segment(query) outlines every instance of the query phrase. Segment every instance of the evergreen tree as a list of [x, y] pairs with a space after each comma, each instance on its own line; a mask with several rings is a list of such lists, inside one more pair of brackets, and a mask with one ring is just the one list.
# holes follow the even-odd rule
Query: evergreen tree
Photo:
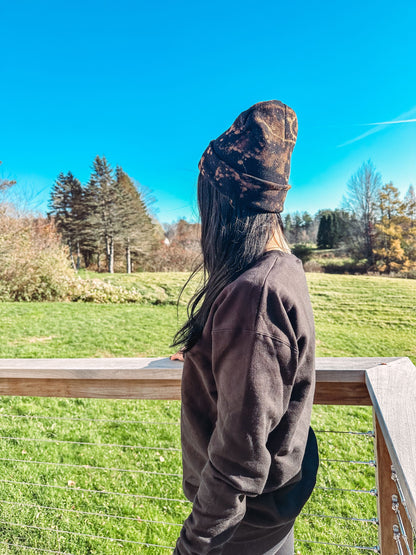
[[[107, 270], [110, 274], [114, 272], [114, 251], [116, 238], [121, 232], [120, 198], [119, 197], [117, 184], [111, 167], [104, 156], [101, 158], [97, 155], [93, 163], [93, 171], [86, 189], [85, 201], [88, 214], [88, 220], [86, 226], [90, 239], [96, 242], [100, 241], [104, 246], [107, 264]], [[99, 267], [99, 257], [97, 263]]]
[[[60, 233], [64, 241], [68, 246], [72, 263], [76, 270], [80, 268], [81, 251], [82, 241], [82, 228], [84, 219], [83, 192], [81, 184], [79, 180], [75, 178], [70, 171], [65, 175], [61, 172], [56, 180], [52, 190], [50, 202], [50, 215], [54, 217], [57, 229]], [[74, 250], [76, 253], [76, 264], [74, 261]]]
[[313, 225], [313, 219], [311, 215], [306, 211], [305, 210], [302, 214], [302, 222], [303, 230], [305, 231], [305, 235], [308, 236]]
[[316, 235], [317, 225], [314, 218], [306, 211], [301, 213], [298, 211], [292, 214], [288, 213], [283, 218], [284, 229], [286, 238], [290, 244], [309, 243], [314, 243], [316, 239]]
[[296, 244], [300, 243], [302, 240], [303, 220], [301, 215], [298, 211], [293, 214], [292, 221], [292, 234], [293, 242]]
[[328, 214], [322, 214], [319, 223], [317, 238], [317, 245], [318, 249], [332, 248], [331, 239], [331, 216]]
[[290, 213], [286, 214], [283, 220], [285, 234], [289, 242], [290, 242], [290, 238], [292, 231], [292, 221]]
[[148, 212], [145, 200], [134, 183], [121, 167], [116, 167], [116, 179], [119, 208], [120, 226], [121, 230], [120, 237], [125, 252], [126, 268], [126, 273], [131, 273], [132, 269], [132, 252], [137, 256], [145, 254], [153, 247], [155, 242], [154, 225]]
[[327, 248], [331, 249], [339, 247], [344, 240], [348, 233], [349, 217], [348, 213], [339, 209], [333, 210], [325, 210], [319, 211], [320, 218], [319, 221], [319, 225], [317, 237], [317, 246], [322, 249]]
[[93, 264], [95, 256], [98, 272], [101, 268], [101, 255], [103, 248], [103, 244], [101, 234], [101, 225], [99, 211], [99, 188], [95, 182], [90, 180], [84, 188], [84, 209], [86, 217], [83, 222], [82, 231], [82, 250], [85, 266], [87, 267]]

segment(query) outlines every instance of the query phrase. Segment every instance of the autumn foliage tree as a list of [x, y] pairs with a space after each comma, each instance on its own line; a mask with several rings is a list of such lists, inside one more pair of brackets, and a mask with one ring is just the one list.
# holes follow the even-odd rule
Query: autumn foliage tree
[[375, 225], [376, 232], [375, 236], [374, 253], [375, 268], [382, 272], [400, 272], [404, 273], [410, 270], [416, 269], [416, 261], [414, 257], [416, 236], [409, 213], [412, 213], [412, 208], [407, 199], [401, 200], [399, 191], [391, 182], [384, 185], [380, 190], [378, 194], [377, 208], [380, 217]]

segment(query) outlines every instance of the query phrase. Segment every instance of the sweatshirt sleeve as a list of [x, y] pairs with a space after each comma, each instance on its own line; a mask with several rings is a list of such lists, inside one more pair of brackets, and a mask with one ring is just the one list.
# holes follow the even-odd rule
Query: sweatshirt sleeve
[[297, 365], [297, 352], [284, 337], [278, 337], [236, 327], [232, 329], [212, 329], [212, 369], [216, 386], [217, 402], [217, 420], [208, 448], [208, 459], [201, 476], [201, 481], [193, 505], [192, 511], [184, 524], [174, 552], [175, 555], [191, 555], [221, 554], [223, 545], [233, 536], [246, 512], [246, 496], [256, 496], [262, 493], [269, 474], [271, 458], [267, 445], [269, 433], [278, 425], [288, 406]]

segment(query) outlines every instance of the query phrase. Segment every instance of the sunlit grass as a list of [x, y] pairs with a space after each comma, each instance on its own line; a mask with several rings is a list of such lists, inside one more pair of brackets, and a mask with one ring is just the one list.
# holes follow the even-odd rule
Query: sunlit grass
[[[0, 405], [1, 437], [45, 439], [50, 441], [30, 441], [19, 439], [0, 439], [2, 460], [0, 473], [1, 529], [0, 541], [77, 554], [162, 553], [170, 551], [126, 542], [111, 542], [87, 535], [110, 537], [131, 541], [173, 546], [180, 529], [179, 525], [189, 512], [189, 504], [179, 501], [154, 500], [133, 496], [144, 495], [182, 500], [180, 452], [166, 449], [179, 447], [179, 402], [167, 402], [49, 399], [4, 397]], [[138, 274], [105, 276], [124, 285], [138, 283], [159, 293], [165, 300], [160, 305], [100, 305], [77, 303], [0, 303], [0, 357], [82, 357], [167, 356], [174, 332], [185, 316], [185, 307], [180, 305], [178, 316], [174, 302], [186, 274]], [[416, 281], [362, 276], [334, 276], [322, 274], [307, 274], [316, 323], [318, 356], [408, 356], [416, 362], [416, 346], [414, 341]], [[330, 516], [373, 518], [376, 513], [376, 498], [370, 494], [336, 493], [316, 488], [296, 524], [296, 537], [349, 545], [376, 546], [378, 529], [374, 524], [326, 518]], [[322, 461], [317, 486], [370, 490], [375, 487], [374, 469], [371, 465]], [[368, 462], [374, 458], [372, 439], [367, 436], [317, 433], [321, 458]], [[357, 430], [365, 432], [372, 429], [371, 409], [364, 407], [334, 407], [314, 406], [313, 425], [316, 430]], [[301, 553], [327, 554], [340, 553], [339, 548], [297, 542], [296, 549]], [[7, 546], [2, 543], [0, 553], [22, 553], [21, 548]], [[108, 445], [83, 445], [63, 442], [70, 441]], [[128, 494], [119, 496], [82, 490]], [[48, 488], [28, 484], [50, 484], [58, 487]], [[39, 464], [43, 462], [63, 463], [67, 466]], [[43, 416], [48, 418], [18, 418], [26, 415]], [[24, 528], [12, 525], [19, 523], [37, 528]], [[357, 552], [342, 547], [343, 554]], [[141, 471], [176, 475], [147, 474]]]

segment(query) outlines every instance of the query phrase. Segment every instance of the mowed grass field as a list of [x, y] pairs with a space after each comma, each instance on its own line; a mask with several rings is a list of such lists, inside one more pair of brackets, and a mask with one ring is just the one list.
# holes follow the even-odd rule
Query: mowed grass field
[[[77, 555], [131, 553], [163, 554], [169, 552], [190, 509], [181, 492], [179, 402], [162, 402], [17, 398], [9, 397], [0, 400], [1, 449], [0, 492], [0, 553], [60, 552]], [[168, 356], [172, 351], [169, 346], [174, 332], [185, 317], [185, 305], [180, 305], [178, 313], [174, 304], [186, 274], [99, 275], [116, 285], [139, 288], [144, 298], [144, 304], [102, 305], [75, 303], [0, 303], [0, 358], [31, 358]], [[297, 539], [369, 547], [377, 546], [377, 526], [364, 520], [376, 517], [376, 499], [371, 494], [330, 491], [320, 488], [344, 488], [370, 491], [375, 485], [374, 468], [366, 463], [374, 459], [372, 437], [333, 432], [355, 431], [366, 432], [372, 429], [371, 409], [362, 407], [332, 407], [314, 406], [313, 425], [317, 432], [322, 460], [316, 489], [296, 524]], [[325, 274], [307, 274], [316, 322], [318, 356], [409, 356], [415, 363], [416, 281], [362, 276], [333, 276]], [[363, 552], [353, 548], [299, 542], [295, 543], [298, 553], [330, 554]], [[333, 516], [364, 519], [352, 520], [328, 518]], [[337, 459], [356, 462], [331, 462], [325, 459]]]

